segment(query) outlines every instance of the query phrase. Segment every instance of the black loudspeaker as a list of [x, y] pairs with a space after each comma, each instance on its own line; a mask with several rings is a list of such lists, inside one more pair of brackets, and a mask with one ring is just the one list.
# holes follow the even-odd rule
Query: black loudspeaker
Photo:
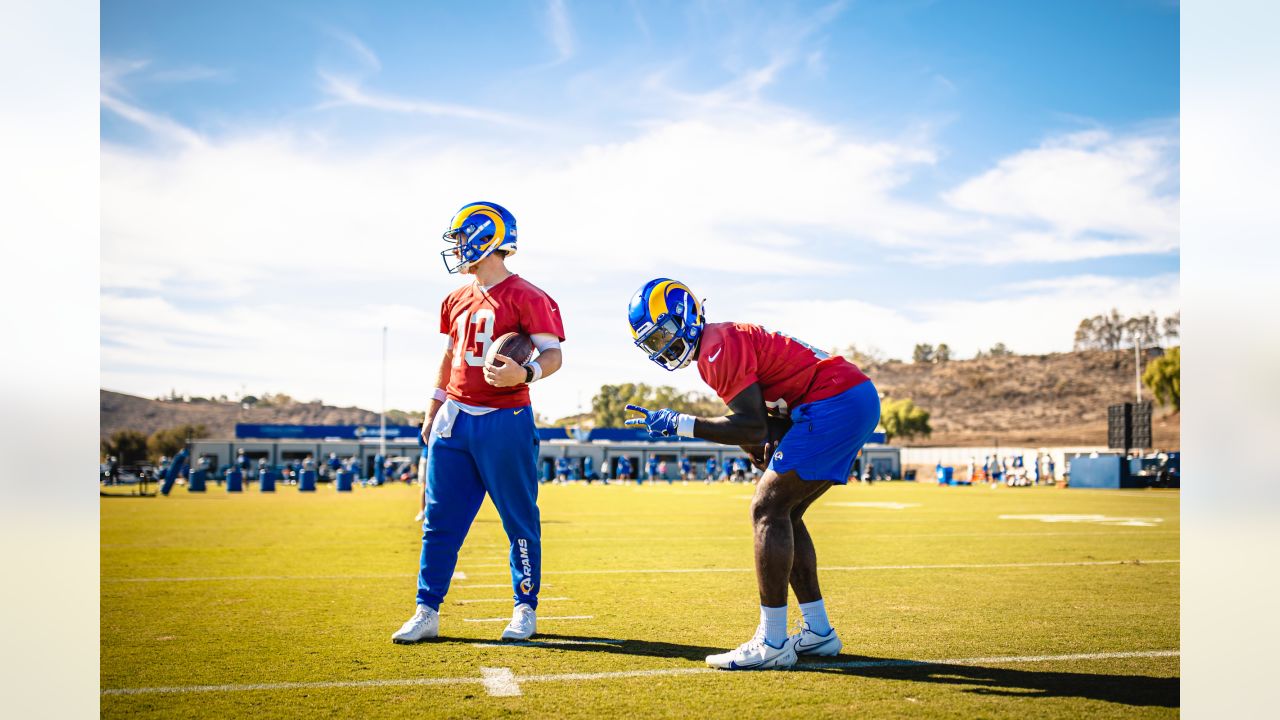
[[1108, 448], [1127, 450], [1133, 448], [1153, 448], [1152, 433], [1152, 402], [1147, 402], [1115, 404], [1108, 407]]
[[1131, 445], [1131, 403], [1125, 403], [1108, 406], [1108, 448], [1127, 450]]
[[1152, 430], [1153, 407], [1151, 401], [1147, 401], [1134, 404], [1132, 410], [1131, 439], [1131, 447], [1148, 449], [1153, 447]]

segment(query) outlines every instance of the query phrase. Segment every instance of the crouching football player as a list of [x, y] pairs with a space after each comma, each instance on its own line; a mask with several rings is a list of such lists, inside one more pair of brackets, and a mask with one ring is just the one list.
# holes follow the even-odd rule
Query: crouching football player
[[[630, 301], [629, 320], [637, 346], [662, 367], [673, 372], [695, 361], [702, 379], [725, 401], [733, 414], [723, 417], [694, 417], [666, 409], [653, 410], [627, 405], [645, 417], [626, 420], [627, 425], [645, 425], [652, 437], [682, 436], [741, 446], [763, 472], [751, 504], [756, 572], [761, 606], [760, 623], [753, 637], [733, 651], [707, 657], [708, 666], [730, 670], [784, 668], [795, 664], [798, 655], [836, 655], [843, 646], [827, 617], [819, 586], [815, 548], [803, 519], [806, 509], [833, 484], [845, 484], [856, 456], [879, 424], [880, 404], [875, 386], [853, 363], [827, 354], [789, 336], [756, 325], [730, 322], [706, 324], [700, 303], [686, 285], [669, 279], [654, 279], [643, 286]], [[788, 584], [795, 593], [803, 618], [796, 634], [787, 636]]]
[[[443, 237], [453, 245], [442, 252], [448, 272], [474, 275], [475, 280], [451, 292], [442, 303], [440, 331], [450, 338], [439, 367], [423, 430], [427, 443], [424, 517], [416, 612], [391, 638], [400, 644], [438, 637], [440, 604], [447, 593], [461, 546], [486, 494], [490, 495], [510, 542], [510, 563], [515, 605], [512, 620], [501, 636], [504, 640], [525, 640], [535, 633], [541, 561], [537, 471], [538, 441], [527, 385], [557, 371], [561, 365], [562, 324], [556, 303], [545, 293], [505, 267], [505, 258], [516, 251], [516, 220], [507, 210], [493, 203], [472, 203], [459, 210]], [[490, 365], [485, 358], [494, 340], [513, 330], [530, 336], [539, 355], [524, 366], [499, 353]]]

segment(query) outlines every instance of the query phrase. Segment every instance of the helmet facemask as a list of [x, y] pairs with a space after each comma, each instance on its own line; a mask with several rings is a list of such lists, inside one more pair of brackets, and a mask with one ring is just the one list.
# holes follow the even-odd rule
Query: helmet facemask
[[670, 371], [685, 367], [690, 363], [697, 347], [698, 329], [687, 325], [682, 318], [672, 314], [662, 314], [654, 324], [639, 330], [634, 344], [647, 354], [650, 360]]
[[[491, 219], [477, 214], [461, 227], [447, 231], [442, 235], [442, 239], [454, 245], [440, 253], [448, 272], [452, 274], [463, 272], [492, 253], [500, 243], [495, 241], [496, 227]], [[456, 260], [456, 264], [451, 264], [451, 259]]]

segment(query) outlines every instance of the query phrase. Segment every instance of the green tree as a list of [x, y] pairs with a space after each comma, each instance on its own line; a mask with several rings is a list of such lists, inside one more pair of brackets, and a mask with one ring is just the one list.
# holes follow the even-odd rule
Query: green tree
[[1169, 317], [1164, 318], [1162, 326], [1162, 336], [1167, 343], [1180, 338], [1180, 310]]
[[295, 403], [294, 399], [286, 393], [265, 393], [261, 398], [260, 403], [269, 407], [286, 407]]
[[934, 362], [948, 362], [951, 358], [951, 350], [946, 343], [941, 343], [936, 347], [934, 354]]
[[423, 422], [424, 413], [417, 411], [407, 411], [396, 409], [388, 409], [386, 412], [386, 420], [389, 425], [416, 426]]
[[728, 414], [728, 410], [724, 403], [707, 395], [699, 393], [683, 393], [673, 387], [667, 386], [652, 387], [646, 384], [625, 383], [620, 385], [604, 385], [593, 398], [591, 416], [595, 427], [623, 427], [625, 419], [638, 416], [625, 411], [626, 404], [633, 404], [652, 409], [670, 408], [679, 412], [708, 417]]
[[1180, 346], [1175, 346], [1169, 350], [1161, 357], [1156, 359], [1149, 363], [1142, 377], [1143, 382], [1149, 389], [1161, 406], [1171, 405], [1175, 412], [1180, 412]]
[[913, 351], [913, 363], [928, 363], [933, 362], [935, 354], [934, 348], [931, 344], [924, 343], [920, 344], [916, 344]]
[[835, 348], [830, 354], [834, 356], [842, 356], [861, 368], [872, 368], [887, 361], [884, 353], [874, 346], [866, 346], [862, 348], [851, 344], [843, 349]]
[[929, 424], [930, 413], [926, 410], [917, 406], [910, 398], [894, 399], [886, 398], [882, 404], [881, 413], [881, 425], [886, 435], [886, 439], [890, 441], [895, 437], [908, 438], [919, 436], [928, 437], [931, 433], [931, 428]]
[[178, 426], [158, 430], [146, 439], [146, 446], [148, 457], [152, 459], [157, 459], [163, 455], [171, 457], [177, 454], [186, 444], [188, 440], [207, 436], [206, 426], [202, 424], [185, 424]]
[[1013, 351], [1008, 348], [1003, 342], [998, 342], [987, 351], [986, 356], [991, 357], [1005, 357], [1014, 355]]
[[104, 458], [108, 456], [116, 456], [121, 464], [135, 464], [145, 460], [147, 453], [147, 436], [137, 430], [121, 430], [114, 433], [107, 439], [101, 442], [101, 450]]

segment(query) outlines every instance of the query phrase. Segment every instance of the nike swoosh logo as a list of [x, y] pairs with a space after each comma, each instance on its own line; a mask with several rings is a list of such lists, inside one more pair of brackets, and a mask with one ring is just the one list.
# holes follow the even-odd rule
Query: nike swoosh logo
[[833, 636], [815, 644], [809, 645], [804, 644], [802, 640], [797, 642], [797, 650], [807, 650], [819, 648], [834, 641], [835, 637]]
[[735, 662], [737, 661], [731, 661], [730, 665], [730, 669], [753, 669], [758, 667], [766, 661], [762, 660], [753, 664], [745, 665], [740, 665]]
[[715, 361], [721, 353], [723, 349], [723, 347], [719, 348], [715, 353], [707, 358], [708, 362], [710, 363]]
[[516, 410], [513, 414], [513, 416], [518, 415], [523, 411], [523, 408]]

